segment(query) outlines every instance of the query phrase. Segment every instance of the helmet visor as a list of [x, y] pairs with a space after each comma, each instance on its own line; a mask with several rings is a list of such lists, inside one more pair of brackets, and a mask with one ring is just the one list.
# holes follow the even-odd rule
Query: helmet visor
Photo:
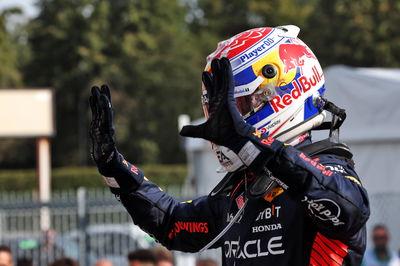
[[236, 97], [236, 103], [239, 111], [241, 115], [245, 118], [247, 118], [255, 113], [264, 107], [266, 103], [270, 101], [275, 95], [275, 89], [272, 83], [265, 85], [259, 86], [253, 93], [246, 95]]

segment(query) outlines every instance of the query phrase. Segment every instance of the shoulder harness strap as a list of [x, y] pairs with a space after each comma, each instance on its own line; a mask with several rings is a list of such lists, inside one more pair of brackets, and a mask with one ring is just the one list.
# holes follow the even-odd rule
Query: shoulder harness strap
[[310, 157], [315, 158], [325, 154], [328, 154], [333, 155], [342, 159], [346, 161], [352, 166], [354, 167], [353, 155], [349, 147], [344, 143], [338, 143], [330, 141], [330, 139], [326, 139], [298, 148], [298, 149], [308, 154]]
[[337, 106], [333, 103], [322, 97], [318, 99], [322, 109], [327, 111], [331, 113], [332, 115], [332, 121], [323, 122], [320, 126], [316, 127], [311, 130], [324, 130], [328, 129], [330, 130], [329, 135], [330, 139], [336, 141], [334, 142], [339, 142], [339, 128], [343, 123], [346, 118], [346, 113], [345, 109], [343, 109]]
[[310, 156], [313, 157], [317, 155], [324, 154], [331, 154], [346, 158], [348, 159], [352, 159], [353, 155], [350, 150], [350, 149], [346, 144], [342, 143], [331, 142], [329, 139], [325, 139], [299, 148], [298, 149], [306, 153]]

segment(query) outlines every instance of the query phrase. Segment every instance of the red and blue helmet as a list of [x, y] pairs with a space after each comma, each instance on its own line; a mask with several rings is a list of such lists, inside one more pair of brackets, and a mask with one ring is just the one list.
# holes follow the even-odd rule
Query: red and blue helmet
[[[220, 42], [216, 50], [208, 56], [205, 71], [210, 71], [211, 61], [216, 58], [227, 57], [230, 61], [234, 77], [235, 89], [235, 96], [238, 109], [246, 121], [263, 132], [282, 141], [290, 142], [297, 137], [322, 123], [326, 115], [318, 104], [318, 99], [324, 94], [325, 88], [322, 69], [316, 57], [307, 45], [300, 40], [297, 36], [300, 30], [297, 26], [289, 25], [272, 28], [266, 27], [252, 29], [238, 34], [227, 40]], [[208, 116], [208, 107], [205, 101], [203, 107], [206, 117]], [[206, 90], [203, 85], [203, 95], [206, 95]], [[214, 150], [219, 148], [214, 145]]]

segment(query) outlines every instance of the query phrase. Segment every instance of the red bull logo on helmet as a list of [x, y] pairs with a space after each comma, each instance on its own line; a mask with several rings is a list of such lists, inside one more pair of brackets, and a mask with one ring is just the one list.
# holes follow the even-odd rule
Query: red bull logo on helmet
[[286, 44], [281, 44], [279, 47], [279, 56], [281, 60], [285, 66], [284, 72], [287, 73], [292, 69], [296, 68], [298, 66], [302, 66], [304, 65], [304, 61], [303, 57], [312, 58], [316, 59], [316, 58], [312, 52], [308, 50], [308, 48], [304, 45], [300, 44], [288, 43], [284, 43]]
[[311, 77], [301, 76], [297, 79], [292, 81], [291, 84], [293, 88], [290, 92], [283, 95], [282, 96], [278, 95], [272, 98], [270, 101], [271, 106], [275, 113], [285, 108], [291, 104], [295, 100], [301, 97], [305, 93], [315, 86], [322, 80], [323, 74], [319, 72], [317, 67], [313, 65], [312, 69], [312, 73]]

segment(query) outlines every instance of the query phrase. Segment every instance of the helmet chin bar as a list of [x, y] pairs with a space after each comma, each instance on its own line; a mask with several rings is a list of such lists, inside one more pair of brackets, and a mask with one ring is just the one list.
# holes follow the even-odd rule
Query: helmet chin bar
[[322, 111], [322, 112], [315, 115], [307, 120], [302, 122], [303, 123], [298, 124], [291, 128], [277, 135], [275, 138], [280, 141], [285, 142], [289, 142], [289, 143], [294, 139], [302, 134], [307, 132], [314, 128], [318, 127], [319, 126], [323, 123], [326, 118], [327, 115], [325, 110]]
[[[283, 142], [289, 142], [300, 135], [310, 130], [325, 130], [329, 129], [329, 137], [330, 141], [337, 143], [339, 142], [339, 129], [342, 124], [346, 118], [346, 114], [345, 110], [337, 106], [333, 103], [321, 97], [322, 112], [299, 124], [277, 135], [275, 138]], [[332, 121], [324, 121], [326, 117], [328, 111], [332, 114]]]

